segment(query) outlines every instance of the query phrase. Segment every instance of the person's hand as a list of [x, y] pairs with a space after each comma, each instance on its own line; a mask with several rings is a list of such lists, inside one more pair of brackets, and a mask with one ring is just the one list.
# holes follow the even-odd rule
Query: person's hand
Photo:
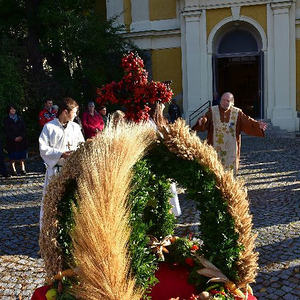
[[204, 118], [203, 116], [200, 120], [199, 118], [199, 124], [200, 126], [204, 125], [207, 121], [207, 117], [204, 116]]
[[258, 121], [259, 125], [259, 128], [264, 131], [267, 129], [267, 123], [260, 121]]
[[200, 118], [199, 118], [195, 124], [192, 128], [192, 130], [201, 130], [198, 128], [202, 126], [207, 122], [207, 118], [205, 116]]
[[98, 133], [99, 131], [99, 129], [97, 127], [95, 130], [95, 133]]
[[61, 158], [64, 158], [65, 159], [69, 157], [73, 152], [74, 151], [68, 151], [64, 152], [61, 156]]
[[15, 142], [20, 142], [24, 139], [20, 136], [19, 136], [15, 138]]

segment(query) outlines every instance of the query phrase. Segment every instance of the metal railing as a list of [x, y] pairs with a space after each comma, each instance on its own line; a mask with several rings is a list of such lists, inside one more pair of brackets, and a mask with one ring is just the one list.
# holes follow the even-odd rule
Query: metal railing
[[203, 104], [197, 109], [190, 114], [189, 117], [189, 124], [191, 127], [191, 122], [196, 118], [197, 118], [205, 111], [211, 106], [211, 101], [209, 100]]

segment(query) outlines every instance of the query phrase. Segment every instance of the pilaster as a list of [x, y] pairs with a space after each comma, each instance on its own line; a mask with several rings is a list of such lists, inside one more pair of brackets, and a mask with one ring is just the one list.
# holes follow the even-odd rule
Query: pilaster
[[123, 0], [106, 0], [107, 15], [107, 19], [117, 17], [116, 22], [119, 25], [124, 24], [124, 7]]
[[132, 23], [130, 27], [130, 31], [132, 32], [139, 31], [139, 32], [144, 31], [151, 29], [151, 23], [149, 19], [149, 0], [131, 0], [131, 7]]
[[273, 34], [274, 50], [274, 97], [275, 95], [272, 117], [272, 122], [273, 124], [289, 131], [293, 131], [296, 130], [297, 122], [295, 106], [295, 96], [291, 89], [294, 85], [293, 81], [295, 81], [295, 73], [294, 68], [292, 65], [292, 60], [294, 56], [295, 48], [293, 45], [295, 44], [295, 30], [293, 30], [290, 20], [293, 1], [278, 1], [271, 3], [271, 7], [273, 14], [273, 18], [274, 30]]
[[185, 46], [185, 56], [184, 56], [186, 68], [186, 73], [184, 77], [186, 78], [186, 86], [187, 92], [185, 95], [185, 114], [186, 120], [190, 113], [200, 106], [201, 90], [203, 92], [201, 80], [201, 54], [205, 50], [200, 48], [201, 40], [201, 21], [202, 11], [199, 7], [192, 5], [194, 6], [186, 6], [182, 12], [182, 15], [184, 19], [185, 27], [185, 38], [184, 42]]

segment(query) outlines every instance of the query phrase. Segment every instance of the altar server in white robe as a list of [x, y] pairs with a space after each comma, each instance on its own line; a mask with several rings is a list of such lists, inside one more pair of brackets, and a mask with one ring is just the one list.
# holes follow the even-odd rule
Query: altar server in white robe
[[45, 124], [39, 138], [39, 144], [40, 154], [46, 165], [46, 171], [40, 215], [40, 229], [42, 225], [43, 209], [43, 201], [47, 186], [49, 183], [52, 176], [58, 173], [67, 158], [76, 150], [80, 143], [84, 142], [84, 138], [82, 134], [80, 126], [77, 123], [73, 122], [78, 110], [78, 105], [76, 101], [71, 98], [64, 98], [59, 106], [58, 117], [51, 121]]

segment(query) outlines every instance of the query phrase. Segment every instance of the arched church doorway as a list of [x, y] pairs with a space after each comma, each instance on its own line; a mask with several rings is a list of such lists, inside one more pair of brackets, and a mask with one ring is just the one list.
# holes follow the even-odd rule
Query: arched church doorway
[[228, 29], [224, 30], [215, 41], [215, 53], [213, 63], [214, 84], [213, 88], [215, 97], [220, 97], [223, 93], [228, 91], [233, 93], [235, 98], [235, 106], [240, 108], [247, 114], [254, 118], [263, 118], [263, 53], [261, 50], [261, 44], [259, 38], [253, 29], [248, 30], [250, 26], [241, 22], [233, 22], [226, 25]]

